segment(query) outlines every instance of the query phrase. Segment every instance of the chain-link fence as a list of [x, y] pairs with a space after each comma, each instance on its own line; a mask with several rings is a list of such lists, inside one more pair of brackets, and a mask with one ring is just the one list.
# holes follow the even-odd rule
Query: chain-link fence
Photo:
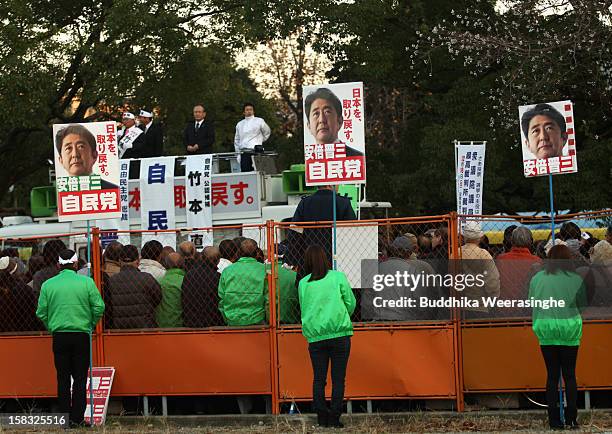
[[432, 218], [394, 219], [381, 221], [337, 222], [335, 230], [332, 224], [312, 223], [279, 223], [275, 225], [275, 254], [278, 261], [276, 287], [278, 303], [278, 320], [281, 325], [298, 324], [300, 319], [299, 302], [296, 288], [311, 271], [304, 256], [309, 246], [316, 245], [323, 247], [330, 269], [335, 264], [337, 269], [346, 275], [357, 301], [357, 306], [352, 315], [352, 321], [360, 323], [435, 320], [450, 320], [450, 310], [431, 303], [421, 307], [425, 300], [434, 300], [444, 296], [444, 289], [439, 285], [428, 286], [424, 284], [406, 285], [401, 282], [388, 283], [380, 280], [381, 276], [431, 276], [448, 270], [449, 247], [449, 217], [436, 217]]
[[90, 271], [87, 266], [87, 241], [86, 234], [77, 233], [68, 235], [29, 237], [1, 240], [0, 267], [0, 334], [37, 334], [45, 330], [44, 326], [36, 316], [36, 310], [42, 286], [46, 280], [57, 275], [59, 271], [57, 263], [60, 251], [68, 247], [73, 249], [79, 254], [79, 273], [86, 274]]
[[266, 266], [267, 252], [266, 226], [261, 225], [241, 225], [192, 230], [170, 231], [144, 231], [119, 233], [101, 232], [101, 241], [108, 244], [104, 252], [102, 266], [103, 297], [107, 307], [103, 327], [110, 331], [133, 329], [172, 329], [185, 328], [196, 329], [227, 326], [239, 327], [265, 325], [268, 317], [267, 295], [268, 291]]
[[[533, 309], [542, 302], [534, 294], [535, 281], [541, 277], [554, 274], [567, 280], [579, 275], [584, 284], [587, 302], [580, 310], [584, 319], [612, 319], [612, 298], [609, 294], [612, 286], [612, 253], [604, 253], [611, 249], [605, 238], [612, 211], [559, 216], [554, 219], [555, 239], [553, 244], [552, 235], [552, 224], [550, 218], [518, 216], [459, 216], [460, 256], [455, 269], [474, 276], [484, 276], [485, 285], [473, 285], [462, 292], [461, 298], [479, 303], [478, 307], [462, 306], [463, 317], [468, 320], [482, 319], [491, 320], [531, 320]], [[558, 266], [547, 267], [548, 262], [560, 260], [558, 256], [550, 257], [553, 245], [561, 245], [567, 248], [567, 264], [562, 266], [563, 271], [556, 271]], [[563, 296], [563, 288], [558, 288], [557, 293], [559, 297]]]

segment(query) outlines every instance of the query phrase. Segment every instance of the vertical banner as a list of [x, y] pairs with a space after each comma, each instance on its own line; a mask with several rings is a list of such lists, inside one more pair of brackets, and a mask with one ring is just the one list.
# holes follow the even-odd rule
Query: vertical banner
[[456, 183], [457, 205], [457, 213], [461, 215], [482, 215], [483, 183], [486, 142], [461, 142], [455, 141], [456, 167]]
[[120, 214], [118, 152], [115, 122], [97, 122], [81, 124], [53, 124], [54, 153], [58, 214], [58, 220], [62, 222], [80, 220], [118, 218]]
[[363, 82], [346, 83], [308, 86], [303, 88], [304, 128], [304, 146], [306, 178], [306, 185], [362, 184], [366, 182], [365, 151], [365, 130]]
[[574, 173], [578, 171], [577, 164], [573, 108], [572, 102], [568, 100], [558, 102], [542, 103], [519, 107], [519, 118], [523, 159], [524, 177], [542, 176], [552, 174]]
[[120, 218], [95, 221], [95, 225], [99, 227], [101, 231], [101, 244], [104, 249], [111, 241], [117, 241], [124, 245], [130, 244], [130, 236], [129, 232], [119, 233], [117, 231], [130, 231], [129, 210], [129, 193], [128, 189], [129, 177], [129, 170], [130, 160], [119, 160], [120, 171], [119, 186], [121, 210]]
[[[159, 158], [140, 159], [140, 194], [141, 216], [141, 229], [146, 230], [162, 230], [175, 228], [174, 183], [174, 157], [163, 157]], [[161, 234], [149, 233], [142, 233], [142, 242], [143, 246], [148, 240], [157, 239], [164, 245], [168, 245], [176, 249], [176, 235], [172, 233]]]
[[[194, 155], [186, 157], [186, 176], [185, 180], [186, 190], [186, 214], [187, 226], [191, 228], [212, 228], [213, 224], [212, 219], [212, 204], [211, 200], [212, 196], [211, 190], [212, 182], [212, 154]], [[195, 244], [199, 252], [203, 247], [213, 245], [213, 235], [212, 231], [195, 231], [189, 235], [189, 239]]]
[[90, 384], [90, 378], [88, 375], [86, 391], [86, 399], [85, 422], [91, 423], [91, 401], [90, 386], [93, 393], [93, 409], [94, 425], [99, 426], [103, 425], [105, 422], [111, 390], [115, 372], [114, 367], [93, 367], [91, 376], [93, 385]]

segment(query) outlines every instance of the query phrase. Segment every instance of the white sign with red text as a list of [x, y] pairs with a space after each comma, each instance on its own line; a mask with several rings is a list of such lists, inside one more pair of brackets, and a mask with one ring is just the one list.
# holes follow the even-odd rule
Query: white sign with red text
[[111, 390], [115, 372], [114, 367], [94, 367], [92, 370], [92, 382], [93, 386], [90, 393], [90, 380], [89, 375], [87, 381], [86, 398], [85, 423], [91, 423], [91, 391], [93, 394], [93, 411], [94, 425], [99, 426], [103, 425], [105, 422]]
[[56, 178], [57, 204], [58, 219], [60, 222], [81, 220], [119, 218], [121, 214], [119, 188], [119, 168], [116, 124], [112, 122], [96, 122], [79, 124], [54, 124], [53, 129], [54, 155]]
[[304, 147], [306, 178], [306, 185], [362, 184], [366, 182], [364, 99], [363, 82], [346, 83], [305, 86], [303, 90], [304, 126]]
[[521, 133], [521, 142], [523, 158], [524, 177], [531, 177], [557, 174], [574, 173], [578, 171], [576, 154], [575, 125], [572, 102], [568, 101], [542, 103], [519, 107], [519, 121]]

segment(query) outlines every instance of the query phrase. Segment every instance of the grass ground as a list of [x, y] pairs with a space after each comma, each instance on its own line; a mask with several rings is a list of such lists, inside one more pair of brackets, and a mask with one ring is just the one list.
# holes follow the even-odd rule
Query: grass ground
[[[265, 434], [288, 433], [362, 433], [367, 434], [443, 432], [548, 432], [544, 412], [524, 411], [509, 412], [441, 413], [391, 413], [375, 415], [360, 414], [351, 416], [343, 416], [344, 429], [325, 429], [316, 427], [314, 415], [294, 416], [283, 415], [276, 417], [250, 415], [246, 416], [172, 417], [167, 418], [155, 417], [147, 419], [131, 417], [127, 418], [110, 418], [105, 426], [93, 429], [72, 431], [82, 433], [247, 433]], [[580, 413], [581, 432], [612, 432], [612, 412], [600, 411], [592, 411]]]

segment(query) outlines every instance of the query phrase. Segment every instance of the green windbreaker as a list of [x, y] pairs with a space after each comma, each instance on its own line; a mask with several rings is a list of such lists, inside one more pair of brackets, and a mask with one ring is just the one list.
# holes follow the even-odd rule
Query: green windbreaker
[[71, 270], [63, 270], [57, 275], [44, 282], [42, 286], [36, 313], [50, 333], [61, 332], [88, 332], [92, 331], [104, 312], [105, 306], [101, 296], [93, 280], [89, 277], [81, 275]]
[[266, 278], [266, 272], [265, 265], [250, 257], [243, 257], [223, 270], [219, 283], [218, 291], [219, 297], [219, 309], [227, 325], [234, 326], [240, 326], [262, 324], [266, 320], [264, 292], [267, 288], [265, 284]]
[[182, 304], [181, 300], [182, 290], [182, 285], [185, 275], [185, 271], [181, 269], [173, 268], [166, 271], [164, 275], [159, 281], [162, 292], [162, 299], [156, 311], [156, 318], [158, 327], [165, 328], [183, 327], [182, 312]]
[[346, 276], [341, 272], [330, 270], [324, 278], [317, 281], [309, 282], [310, 275], [305, 276], [299, 283], [298, 289], [302, 323], [302, 332], [309, 343], [340, 337], [353, 335], [353, 329], [350, 317], [356, 307], [356, 300]]
[[543, 270], [533, 277], [530, 282], [529, 297], [533, 297], [538, 300], [563, 300], [565, 307], [552, 307], [545, 309], [534, 306], [532, 315], [533, 321], [532, 328], [538, 339], [541, 346], [548, 345], [579, 346], [582, 334], [582, 318], [580, 312], [587, 304], [585, 283], [578, 274], [571, 272], [558, 271], [552, 275]]

